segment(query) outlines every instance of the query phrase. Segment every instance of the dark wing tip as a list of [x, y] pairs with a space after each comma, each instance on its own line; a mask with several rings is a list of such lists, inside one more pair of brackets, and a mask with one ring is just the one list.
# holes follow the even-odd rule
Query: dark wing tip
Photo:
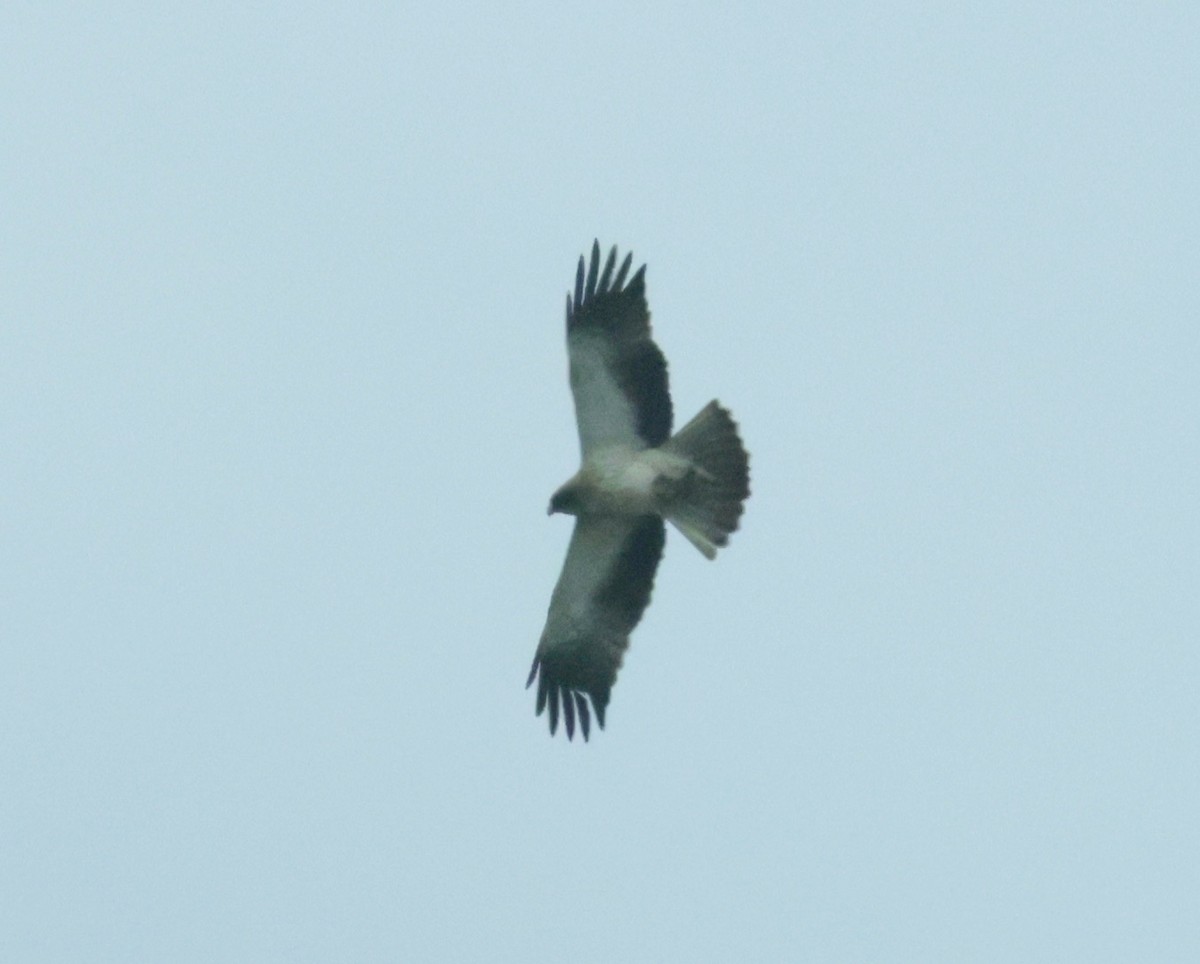
[[585, 743], [589, 738], [590, 719], [587, 700], [585, 696], [578, 692], [574, 692], [574, 698], [577, 706], [581, 730]]
[[625, 291], [637, 295], [644, 294], [646, 265], [643, 264], [635, 273], [626, 287]]
[[[604, 712], [610, 695], [607, 689], [594, 692], [576, 689], [563, 683], [552, 671], [547, 673], [547, 665], [538, 654], [534, 659], [526, 685], [527, 689], [536, 678], [538, 682], [535, 716], [539, 716], [548, 708], [549, 731], [552, 736], [556, 734], [559, 720], [561, 714], [569, 741], [573, 739], [577, 723], [584, 742], [589, 741], [593, 708], [600, 727], [604, 727]], [[592, 708], [588, 708], [590, 696]]]
[[621, 289], [632, 263], [632, 253], [630, 250], [623, 261], [616, 277], [613, 283], [613, 287], [616, 291]]
[[583, 299], [584, 269], [584, 259], [581, 255], [578, 262], [574, 288], [574, 308], [577, 312], [582, 305]]
[[572, 691], [566, 689], [562, 694], [562, 706], [563, 714], [568, 740], [573, 740], [575, 725], [575, 703]]
[[585, 288], [585, 300], [591, 300], [595, 295], [598, 277], [600, 252], [598, 242], [598, 240], [594, 240], [593, 247], [591, 253]]
[[642, 265], [631, 281], [628, 289], [623, 287], [632, 263], [632, 252], [628, 252], [616, 269], [618, 250], [615, 245], [610, 248], [602, 270], [600, 266], [600, 252], [598, 240], [594, 240], [590, 254], [580, 256], [577, 266], [573, 293], [567, 292], [567, 319], [569, 323], [576, 314], [596, 300], [606, 295], [618, 295], [632, 293], [634, 298], [644, 297], [644, 274], [646, 266]]
[[610, 286], [615, 265], [617, 250], [615, 245], [611, 248], [605, 263], [598, 285], [598, 290], [600, 294], [604, 294], [608, 292]]

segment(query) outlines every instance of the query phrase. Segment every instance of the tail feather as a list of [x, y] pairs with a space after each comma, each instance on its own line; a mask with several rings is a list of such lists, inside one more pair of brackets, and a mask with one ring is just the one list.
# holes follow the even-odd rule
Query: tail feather
[[737, 529], [745, 500], [750, 495], [748, 455], [737, 433], [737, 427], [729, 412], [713, 400], [664, 445], [664, 449], [687, 460], [692, 465], [665, 513], [670, 522], [709, 559], [715, 558], [717, 548], [727, 545], [729, 534]]

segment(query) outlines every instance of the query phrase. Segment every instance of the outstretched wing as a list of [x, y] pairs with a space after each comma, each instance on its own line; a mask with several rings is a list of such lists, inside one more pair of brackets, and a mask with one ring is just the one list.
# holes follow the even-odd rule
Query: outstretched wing
[[527, 687], [538, 677], [536, 712], [539, 716], [548, 705], [550, 733], [555, 733], [561, 708], [568, 737], [572, 739], [577, 715], [584, 739], [588, 740], [590, 724], [588, 698], [602, 729], [610, 693], [633, 631], [648, 604], [665, 537], [663, 520], [658, 516], [626, 517], [581, 516], [577, 519], [561, 575], [553, 592], [545, 628], [532, 665]]
[[599, 242], [594, 243], [586, 276], [583, 256], [579, 259], [573, 296], [567, 295], [566, 320], [571, 387], [574, 399], [583, 459], [596, 449], [613, 444], [641, 448], [660, 445], [670, 437], [672, 414], [665, 358], [651, 337], [649, 312], [645, 297], [644, 264], [625, 285], [633, 255], [627, 254], [614, 278], [617, 250], [613, 246], [601, 271]]

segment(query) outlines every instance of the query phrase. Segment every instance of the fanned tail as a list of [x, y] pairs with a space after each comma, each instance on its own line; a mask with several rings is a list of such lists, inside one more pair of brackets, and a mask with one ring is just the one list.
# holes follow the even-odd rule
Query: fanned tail
[[715, 558], [717, 549], [727, 544], [729, 534], [737, 529], [744, 502], [750, 493], [748, 455], [738, 435], [736, 424], [729, 412], [714, 399], [664, 445], [664, 449], [688, 460], [692, 464], [666, 514], [669, 521], [709, 559]]

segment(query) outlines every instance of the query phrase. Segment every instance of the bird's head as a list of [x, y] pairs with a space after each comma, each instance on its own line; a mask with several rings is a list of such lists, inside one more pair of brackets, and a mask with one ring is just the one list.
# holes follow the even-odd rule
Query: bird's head
[[578, 515], [581, 509], [580, 491], [573, 481], [565, 484], [552, 495], [548, 509], [548, 514], [561, 513], [572, 515]]

